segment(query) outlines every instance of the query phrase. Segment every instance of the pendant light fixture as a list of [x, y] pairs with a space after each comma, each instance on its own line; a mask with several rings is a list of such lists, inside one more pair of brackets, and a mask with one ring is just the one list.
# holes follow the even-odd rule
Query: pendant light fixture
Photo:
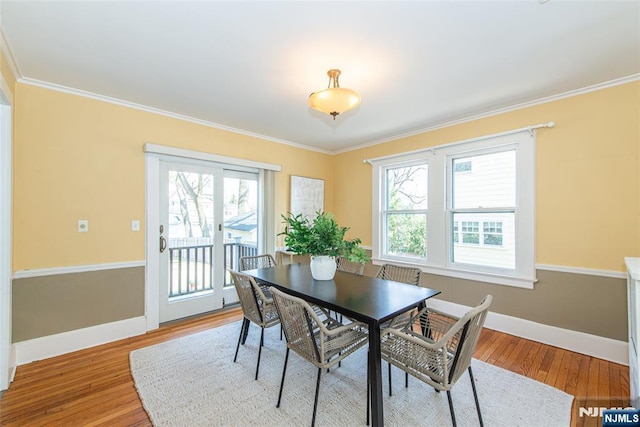
[[309, 106], [314, 109], [333, 116], [334, 121], [336, 116], [359, 105], [362, 98], [355, 91], [340, 87], [339, 82], [339, 78], [341, 71], [337, 69], [332, 69], [327, 72], [329, 79], [329, 83], [328, 88], [312, 93], [309, 97]]

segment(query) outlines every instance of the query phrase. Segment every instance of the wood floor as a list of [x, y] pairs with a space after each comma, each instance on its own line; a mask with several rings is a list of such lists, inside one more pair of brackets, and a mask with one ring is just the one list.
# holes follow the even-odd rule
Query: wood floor
[[[150, 421], [140, 402], [130, 373], [128, 356], [130, 351], [242, 319], [238, 307], [177, 322], [143, 335], [40, 361], [18, 367], [15, 380], [0, 399], [0, 425], [15, 426], [150, 426]], [[545, 383], [576, 396], [572, 413], [572, 426], [600, 426], [602, 421], [598, 418], [578, 417], [577, 407], [581, 405], [611, 407], [628, 405], [629, 388], [628, 367], [494, 331], [485, 329], [482, 334], [475, 354], [476, 358]], [[585, 404], [584, 398], [591, 399]]]

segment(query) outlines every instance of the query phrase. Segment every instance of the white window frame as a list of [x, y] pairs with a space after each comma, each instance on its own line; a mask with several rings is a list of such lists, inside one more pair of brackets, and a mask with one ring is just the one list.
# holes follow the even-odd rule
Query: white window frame
[[[427, 209], [399, 210], [388, 210], [386, 194], [383, 194], [382, 204], [380, 210], [382, 224], [386, 223], [386, 218], [389, 213], [396, 214], [400, 214], [404, 213], [411, 214], [426, 214], [428, 219], [428, 199], [427, 201]], [[411, 160], [404, 162], [385, 165], [381, 171], [381, 179], [386, 182], [387, 174], [388, 170], [392, 169], [416, 166], [425, 166], [429, 170], [429, 163], [421, 159], [419, 160]], [[395, 262], [401, 262], [422, 263], [426, 260], [421, 257], [401, 256], [388, 254], [386, 258]], [[385, 247], [388, 236], [386, 227], [381, 227], [381, 247]]]
[[[529, 129], [510, 132], [467, 140], [416, 151], [369, 160], [373, 168], [373, 203], [372, 258], [375, 265], [390, 262], [416, 266], [428, 273], [470, 280], [531, 289], [536, 281], [535, 269], [535, 133]], [[461, 265], [451, 262], [452, 227], [450, 210], [451, 202], [451, 159], [485, 152], [500, 151], [504, 149], [514, 149], [516, 154], [516, 228], [515, 269], [505, 269], [468, 265]], [[388, 256], [383, 253], [384, 246], [385, 226], [383, 212], [386, 192], [385, 171], [389, 168], [425, 161], [428, 165], [427, 255], [427, 260]]]

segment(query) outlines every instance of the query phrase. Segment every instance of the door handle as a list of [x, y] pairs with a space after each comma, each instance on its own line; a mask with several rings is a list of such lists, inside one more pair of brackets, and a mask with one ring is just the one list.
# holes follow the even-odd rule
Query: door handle
[[160, 236], [160, 253], [163, 253], [166, 248], [166, 239], [162, 236]]

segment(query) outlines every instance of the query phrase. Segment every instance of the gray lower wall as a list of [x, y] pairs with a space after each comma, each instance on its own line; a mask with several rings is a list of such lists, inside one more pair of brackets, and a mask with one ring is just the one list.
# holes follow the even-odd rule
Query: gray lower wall
[[[465, 280], [422, 273], [422, 285], [440, 290], [440, 299], [468, 306], [474, 306], [488, 293], [495, 297], [490, 311], [549, 325], [622, 341], [627, 341], [627, 305], [625, 280], [598, 276], [537, 270], [538, 282], [532, 290]], [[129, 268], [18, 279], [13, 281], [13, 342], [17, 342], [144, 315], [144, 267]], [[371, 276], [376, 274], [378, 267], [368, 263], [365, 267], [365, 274]], [[308, 257], [296, 257], [292, 262], [308, 262]], [[287, 258], [284, 263], [291, 261]]]
[[443, 291], [438, 297], [444, 300], [469, 306], [477, 305], [485, 294], [492, 294], [494, 298], [491, 311], [548, 325], [627, 342], [627, 313], [626, 280], [588, 275], [537, 270], [538, 281], [534, 286], [534, 290], [455, 279], [447, 277], [423, 274], [423, 285]]
[[[423, 286], [442, 291], [436, 298], [470, 307], [477, 305], [486, 294], [491, 294], [494, 298], [490, 311], [564, 329], [576, 331], [621, 341], [627, 341], [627, 309], [626, 280], [622, 279], [582, 274], [537, 270], [538, 281], [533, 290], [422, 273], [421, 282]], [[364, 275], [375, 276], [380, 267], [368, 262], [365, 266]], [[296, 262], [308, 262], [308, 257], [294, 256], [291, 261]], [[290, 262], [287, 256], [283, 261], [285, 264]]]
[[[442, 291], [437, 298], [466, 306], [476, 306], [487, 293], [494, 297], [490, 311], [543, 324], [627, 342], [627, 311], [626, 280], [599, 276], [541, 270], [537, 270], [538, 281], [533, 290], [422, 273], [421, 285]], [[365, 269], [365, 274], [375, 276], [379, 267], [368, 263]]]
[[12, 339], [14, 343], [50, 335], [136, 317], [144, 315], [144, 288], [145, 282], [144, 267], [125, 268], [17, 279], [13, 280], [12, 293]]

